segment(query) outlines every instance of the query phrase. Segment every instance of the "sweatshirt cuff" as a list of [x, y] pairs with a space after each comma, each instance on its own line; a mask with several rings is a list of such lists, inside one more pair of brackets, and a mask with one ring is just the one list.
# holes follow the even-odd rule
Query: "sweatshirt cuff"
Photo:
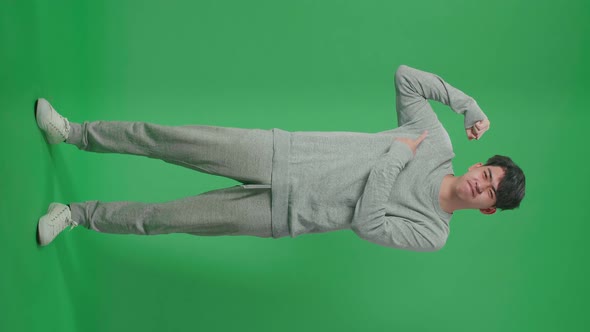
[[396, 140], [395, 139], [388, 152], [388, 154], [395, 156], [395, 159], [400, 161], [402, 165], [404, 165], [408, 163], [412, 158], [413, 160], [414, 155], [410, 147], [406, 144], [400, 141]]
[[474, 126], [476, 122], [477, 122], [488, 118], [486, 116], [483, 112], [475, 100], [473, 100], [473, 101], [469, 106], [468, 105], [464, 114], [464, 124], [465, 130]]

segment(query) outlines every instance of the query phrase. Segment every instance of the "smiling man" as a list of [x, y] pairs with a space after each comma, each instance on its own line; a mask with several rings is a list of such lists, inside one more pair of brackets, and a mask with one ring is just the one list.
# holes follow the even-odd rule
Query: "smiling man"
[[38, 223], [40, 245], [48, 245], [63, 229], [80, 225], [98, 232], [147, 235], [171, 233], [186, 233], [196, 235], [245, 235], [274, 238], [349, 229], [365, 240], [388, 247], [418, 251], [435, 251], [444, 247], [450, 231], [449, 222], [455, 211], [463, 209], [477, 209], [486, 214], [493, 214], [498, 209], [512, 209], [519, 206], [525, 191], [525, 178], [522, 170], [507, 157], [494, 156], [484, 164], [476, 163], [463, 175], [455, 177], [452, 165], [454, 154], [450, 138], [427, 100], [440, 101], [464, 117], [464, 126], [468, 140], [480, 139], [490, 126], [490, 122], [474, 99], [452, 86], [437, 75], [403, 65], [395, 73], [396, 106], [398, 128], [376, 133], [340, 132], [290, 132], [277, 128], [269, 130], [206, 126], [165, 126], [142, 122], [71, 122], [56, 112], [46, 100], [39, 98], [36, 109], [37, 122], [51, 145], [63, 142], [77, 146], [80, 150], [105, 153], [124, 153], [145, 156], [211, 174], [235, 179], [243, 184], [169, 202], [159, 203], [90, 201], [65, 204], [53, 202]]
[[[480, 163], [475, 164], [469, 168], [467, 173], [460, 177], [455, 177], [449, 174], [443, 178], [440, 195], [441, 206], [443, 210], [451, 212], [461, 209], [478, 209], [485, 214], [495, 214], [497, 206], [503, 209], [511, 209], [519, 206], [520, 201], [524, 195], [524, 178], [518, 166], [513, 163], [510, 158], [502, 156], [494, 156], [484, 165]], [[502, 185], [502, 190], [498, 193], [500, 185]]]

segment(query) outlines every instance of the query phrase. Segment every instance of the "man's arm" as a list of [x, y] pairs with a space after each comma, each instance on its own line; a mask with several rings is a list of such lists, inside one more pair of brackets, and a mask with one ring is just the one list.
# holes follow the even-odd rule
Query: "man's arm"
[[363, 194], [357, 202], [351, 226], [352, 230], [360, 237], [374, 243], [389, 247], [418, 251], [434, 251], [440, 249], [443, 245], [429, 229], [417, 223], [401, 218], [385, 215], [385, 205], [389, 198], [391, 190], [398, 175], [405, 166], [413, 157], [416, 147], [426, 135], [423, 134], [414, 147], [398, 140], [393, 142], [390, 149], [377, 163], [370, 172]]
[[400, 65], [395, 74], [396, 102], [396, 107], [398, 118], [398, 126], [417, 121], [426, 118], [434, 116], [432, 109], [427, 101], [429, 99], [438, 101], [448, 106], [455, 112], [464, 115], [464, 125], [465, 129], [472, 128], [478, 121], [487, 120], [486, 116], [473, 98], [452, 86], [437, 75], [410, 67], [406, 65]]

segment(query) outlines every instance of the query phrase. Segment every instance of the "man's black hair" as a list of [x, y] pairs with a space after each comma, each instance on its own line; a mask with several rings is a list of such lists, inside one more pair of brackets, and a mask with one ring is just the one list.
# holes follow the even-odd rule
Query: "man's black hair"
[[509, 157], [499, 155], [495, 155], [487, 160], [485, 166], [497, 166], [502, 167], [505, 173], [504, 177], [499, 183], [497, 190], [496, 207], [502, 210], [507, 210], [517, 208], [524, 197], [525, 193], [525, 176], [521, 168], [514, 163]]

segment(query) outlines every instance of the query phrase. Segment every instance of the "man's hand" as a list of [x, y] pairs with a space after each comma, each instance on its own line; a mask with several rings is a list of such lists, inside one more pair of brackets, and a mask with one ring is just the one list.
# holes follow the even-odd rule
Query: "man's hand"
[[415, 140], [414, 140], [407, 138], [397, 138], [394, 140], [400, 141], [408, 145], [412, 151], [414, 155], [416, 154], [416, 150], [418, 146], [426, 137], [428, 133], [427, 129], [426, 131], [424, 131], [422, 135]]
[[466, 132], [468, 140], [476, 139], [479, 140], [484, 133], [488, 130], [490, 125], [490, 121], [486, 118], [486, 119], [476, 122], [474, 126], [471, 127], [466, 129]]

